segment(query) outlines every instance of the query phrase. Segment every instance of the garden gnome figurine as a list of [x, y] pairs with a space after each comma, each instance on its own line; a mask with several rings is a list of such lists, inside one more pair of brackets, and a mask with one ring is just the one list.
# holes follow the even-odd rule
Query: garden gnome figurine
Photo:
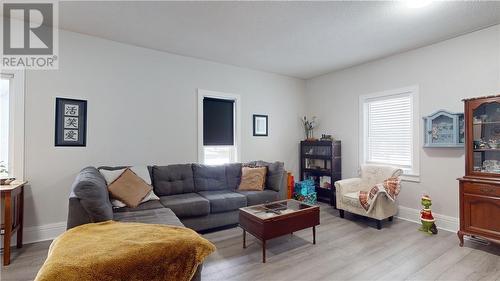
[[429, 234], [437, 234], [437, 229], [435, 224], [435, 220], [432, 214], [430, 207], [432, 205], [431, 198], [427, 195], [423, 195], [421, 198], [421, 204], [425, 207], [421, 210], [420, 215], [420, 217], [422, 225], [422, 226], [419, 230]]

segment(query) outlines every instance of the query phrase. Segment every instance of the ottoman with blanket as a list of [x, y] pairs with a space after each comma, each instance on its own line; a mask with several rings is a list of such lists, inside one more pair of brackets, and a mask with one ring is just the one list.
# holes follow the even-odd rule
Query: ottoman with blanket
[[125, 223], [108, 221], [106, 222], [86, 224], [69, 230], [54, 240], [50, 247], [47, 259], [37, 275], [35, 281], [50, 281], [54, 280], [77, 281], [89, 281], [100, 280], [104, 281], [123, 280], [175, 281], [186, 280], [191, 280], [203, 259], [215, 250], [215, 246], [192, 230], [184, 227], [137, 223]]

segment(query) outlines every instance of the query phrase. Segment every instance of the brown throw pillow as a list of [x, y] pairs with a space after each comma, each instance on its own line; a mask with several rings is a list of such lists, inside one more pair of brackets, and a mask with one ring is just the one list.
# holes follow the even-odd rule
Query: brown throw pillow
[[152, 189], [152, 187], [146, 183], [143, 179], [138, 176], [131, 170], [127, 168], [119, 177], [108, 186], [108, 190], [113, 198], [117, 199], [124, 203], [129, 207], [133, 208], [137, 207], [145, 196], [149, 194]]
[[248, 167], [242, 167], [242, 175], [240, 184], [237, 190], [246, 191], [262, 191], [264, 188], [264, 184], [266, 176], [267, 168], [265, 167], [258, 167], [254, 168]]

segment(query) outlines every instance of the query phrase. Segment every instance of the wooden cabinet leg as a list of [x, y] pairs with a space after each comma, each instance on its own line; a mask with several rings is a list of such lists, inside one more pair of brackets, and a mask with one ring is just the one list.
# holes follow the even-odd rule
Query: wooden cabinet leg
[[12, 209], [11, 194], [9, 193], [5, 193], [4, 200], [4, 239], [3, 248], [4, 246], [3, 253], [3, 265], [6, 266], [10, 264], [10, 246], [12, 231]]
[[243, 228], [243, 248], [246, 248], [246, 232]]
[[463, 247], [464, 241], [464, 236], [462, 232], [460, 230], [459, 232], [458, 230], [457, 235], [459, 239], [459, 246], [462, 247]]
[[316, 230], [314, 225], [312, 229], [313, 229], [313, 243], [315, 246], [316, 242]]
[[265, 263], [266, 263], [266, 240], [262, 240], [262, 262]]

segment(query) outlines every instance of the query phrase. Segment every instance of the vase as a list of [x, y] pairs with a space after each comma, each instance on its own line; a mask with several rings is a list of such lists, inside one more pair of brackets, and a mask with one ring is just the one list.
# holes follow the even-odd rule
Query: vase
[[306, 140], [312, 141], [310, 140], [315, 140], [314, 138], [313, 129], [307, 129], [305, 130]]
[[308, 133], [308, 139], [314, 139], [313, 129], [310, 129]]

